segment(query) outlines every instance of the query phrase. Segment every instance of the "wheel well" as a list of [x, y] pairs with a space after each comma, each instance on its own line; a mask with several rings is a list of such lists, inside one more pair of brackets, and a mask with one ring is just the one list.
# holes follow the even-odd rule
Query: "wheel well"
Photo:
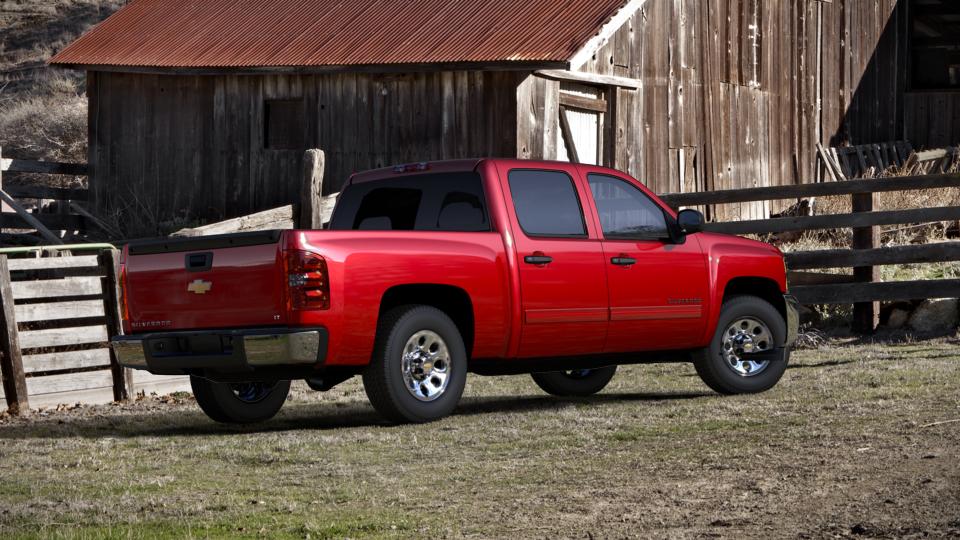
[[746, 295], [758, 297], [768, 302], [776, 308], [786, 320], [786, 308], [783, 295], [777, 283], [773, 280], [767, 278], [753, 277], [739, 277], [731, 280], [726, 286], [724, 292], [723, 301], [726, 302], [730, 297], [741, 295]]
[[455, 286], [432, 284], [411, 284], [392, 287], [385, 292], [381, 301], [378, 318], [388, 311], [396, 307], [406, 305], [427, 305], [437, 308], [445, 313], [453, 320], [461, 334], [468, 355], [472, 352], [474, 336], [474, 316], [472, 303], [470, 297], [466, 291]]

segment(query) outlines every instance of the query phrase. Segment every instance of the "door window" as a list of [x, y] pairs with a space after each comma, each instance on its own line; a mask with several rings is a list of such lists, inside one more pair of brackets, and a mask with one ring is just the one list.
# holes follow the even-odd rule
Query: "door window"
[[610, 176], [597, 174], [588, 174], [588, 180], [600, 219], [604, 238], [609, 239], [661, 239], [669, 236], [665, 215], [662, 209], [638, 188], [621, 179]]
[[581, 207], [572, 178], [565, 173], [558, 171], [534, 170], [511, 170], [508, 178], [513, 201], [521, 228], [530, 237], [586, 237], [586, 230]]

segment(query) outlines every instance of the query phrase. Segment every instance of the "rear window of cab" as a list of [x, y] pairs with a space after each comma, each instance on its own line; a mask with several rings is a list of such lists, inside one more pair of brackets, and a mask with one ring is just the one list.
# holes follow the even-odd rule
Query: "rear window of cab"
[[491, 231], [480, 174], [476, 172], [449, 172], [445, 173], [429, 173], [377, 180], [350, 185], [341, 194], [330, 224], [330, 230], [408, 230], [466, 232]]

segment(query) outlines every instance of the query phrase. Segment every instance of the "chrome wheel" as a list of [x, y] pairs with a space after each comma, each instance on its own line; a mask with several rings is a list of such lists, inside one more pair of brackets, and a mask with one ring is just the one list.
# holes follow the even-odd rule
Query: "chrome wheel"
[[770, 351], [774, 346], [774, 338], [769, 328], [764, 322], [752, 317], [744, 317], [734, 321], [723, 334], [722, 347], [721, 353], [726, 365], [740, 376], [749, 377], [756, 376], [765, 370], [770, 364], [770, 360], [751, 360], [748, 355]]
[[443, 339], [435, 332], [428, 330], [422, 330], [413, 334], [406, 343], [403, 354], [401, 368], [406, 389], [418, 400], [427, 402], [432, 401], [440, 397], [446, 389], [450, 378], [451, 366], [449, 349]]
[[239, 383], [231, 384], [230, 387], [235, 397], [239, 400], [245, 403], [258, 403], [267, 397], [275, 387], [275, 383], [251, 382], [249, 383]]

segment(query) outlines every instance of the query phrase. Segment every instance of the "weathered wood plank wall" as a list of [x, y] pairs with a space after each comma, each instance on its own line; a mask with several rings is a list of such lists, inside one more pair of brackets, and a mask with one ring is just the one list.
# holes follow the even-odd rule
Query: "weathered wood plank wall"
[[304, 123], [287, 127], [299, 131], [305, 147], [325, 149], [327, 160], [324, 188], [326, 192], [337, 192], [352, 172], [405, 162], [478, 156], [515, 156], [516, 72], [448, 72], [380, 75], [372, 74], [239, 76], [164, 75], [96, 72], [88, 74], [91, 181], [94, 205], [100, 213], [122, 212], [123, 221], [140, 234], [156, 234], [190, 226], [199, 215], [209, 222], [288, 204], [298, 200], [302, 174], [303, 149], [267, 149], [263, 107], [266, 100], [303, 100]]
[[[618, 139], [625, 147], [616, 149], [613, 165], [630, 172], [661, 193], [740, 188], [818, 181], [815, 144], [870, 143], [908, 137], [918, 146], [955, 144], [960, 135], [960, 101], [956, 106], [958, 122], [952, 122], [954, 94], [905, 94], [906, 3], [895, 0], [789, 0], [765, 2], [758, 0], [650, 0], [582, 70], [591, 73], [641, 79], [640, 90], [617, 89]], [[765, 217], [772, 207], [767, 201], [720, 207], [721, 220]], [[558, 91], [555, 83], [526, 81], [548, 96]], [[539, 130], [534, 139], [551, 128], [534, 119], [526, 122]], [[541, 152], [531, 148], [529, 155], [551, 157], [550, 147]], [[527, 110], [544, 110], [534, 102]], [[774, 202], [774, 211], [784, 205]], [[521, 144], [525, 126], [520, 127]]]

